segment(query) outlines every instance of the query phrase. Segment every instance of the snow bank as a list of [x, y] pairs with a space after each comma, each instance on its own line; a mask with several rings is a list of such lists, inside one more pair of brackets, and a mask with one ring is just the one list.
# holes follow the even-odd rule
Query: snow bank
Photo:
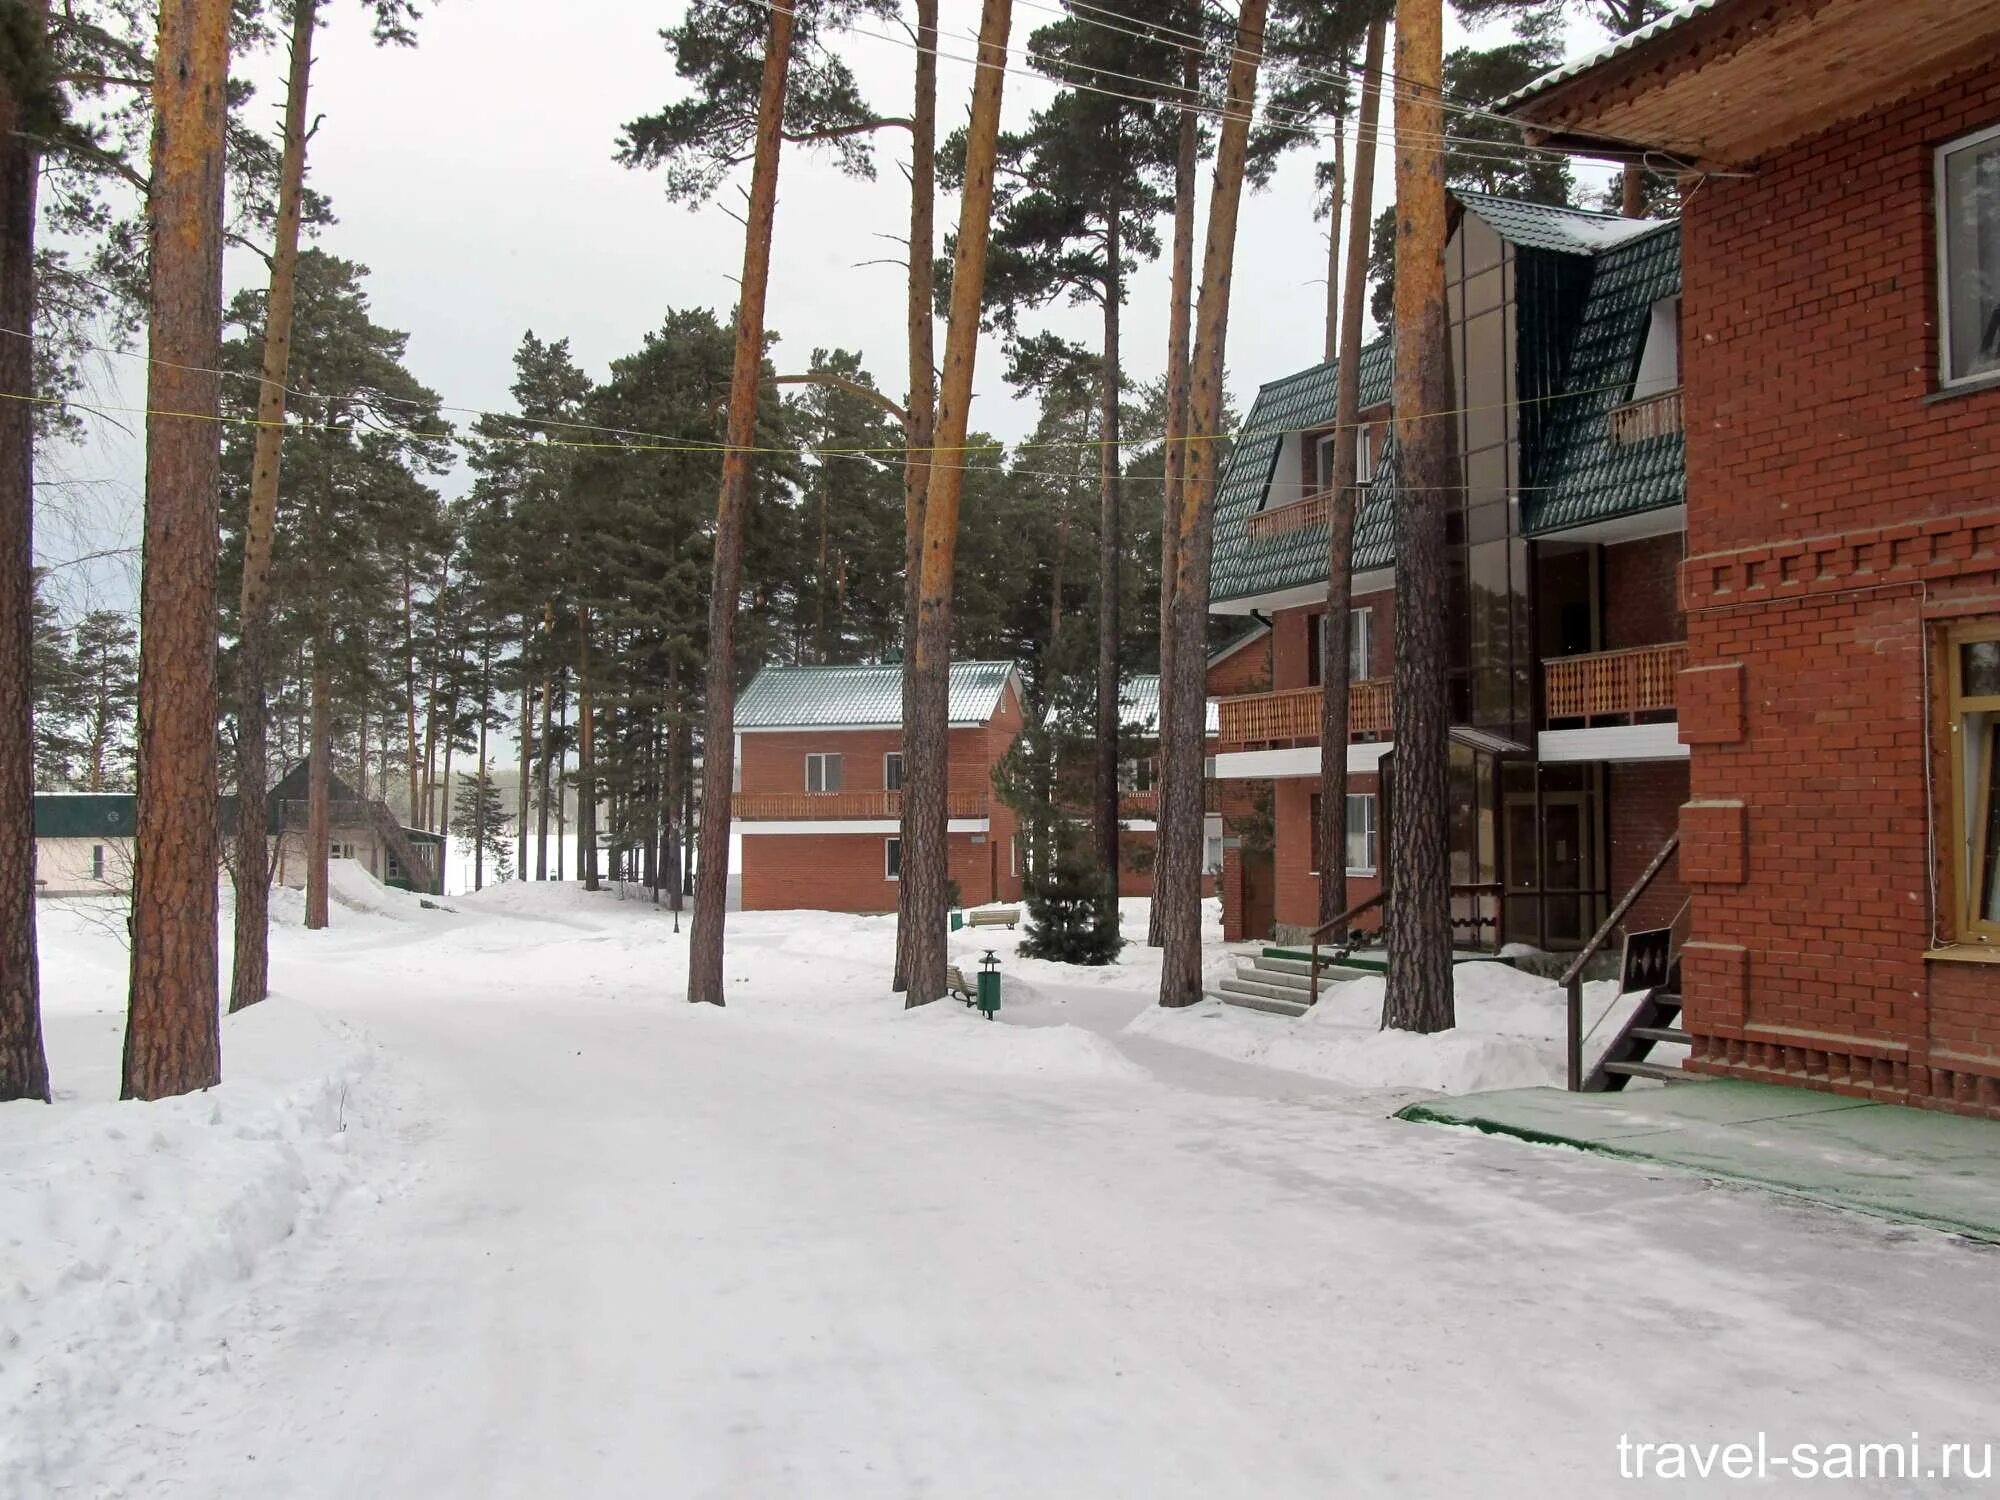
[[178, 1332], [191, 1313], [237, 1288], [272, 1250], [314, 1220], [347, 1189], [354, 1171], [348, 1131], [365, 1106], [356, 1088], [371, 1057], [349, 1030], [275, 1000], [227, 1019], [222, 1032], [226, 1082], [209, 1092], [151, 1103], [115, 1102], [125, 980], [122, 931], [85, 913], [44, 909], [41, 922], [50, 1058], [58, 1102], [0, 1105], [0, 1494], [46, 1494], [70, 1453], [112, 1414], [132, 1383], [178, 1368]]
[[[1208, 1001], [1181, 1011], [1150, 1010], [1135, 1018], [1127, 1030], [1227, 1057], [1316, 1076], [1359, 1089], [1412, 1090], [1446, 1095], [1563, 1083], [1566, 998], [1557, 985], [1496, 962], [1459, 964], [1454, 972], [1455, 1029], [1430, 1036], [1379, 1029], [1385, 981], [1375, 976], [1331, 987], [1311, 1010], [1299, 1018], [1278, 1017]], [[1615, 980], [1585, 986], [1586, 1017], [1592, 1017], [1614, 998]]]

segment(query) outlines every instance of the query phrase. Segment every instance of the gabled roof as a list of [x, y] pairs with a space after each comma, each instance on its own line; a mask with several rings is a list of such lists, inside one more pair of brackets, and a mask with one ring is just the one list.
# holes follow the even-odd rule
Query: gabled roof
[[41, 838], [131, 838], [136, 834], [136, 795], [130, 792], [105, 793], [38, 793], [33, 796], [34, 837]]
[[[1324, 530], [1305, 530], [1255, 539], [1247, 534], [1248, 521], [1264, 504], [1285, 434], [1329, 425], [1335, 420], [1338, 361], [1329, 361], [1260, 387], [1218, 487], [1210, 597], [1216, 601], [1253, 596], [1325, 579], [1327, 542]], [[1378, 481], [1358, 514], [1355, 541], [1356, 571], [1387, 565], [1390, 560], [1390, 516], [1386, 488]], [[1360, 404], [1364, 410], [1389, 400], [1393, 352], [1386, 336], [1363, 348], [1360, 367]]]
[[1265, 623], [1252, 623], [1249, 628], [1240, 631], [1233, 640], [1210, 653], [1207, 659], [1207, 667], [1213, 668], [1243, 649], [1269, 635], [1271, 627]]
[[[1677, 221], [1637, 220], [1453, 190], [1461, 212], [1474, 213], [1517, 250], [1518, 285], [1543, 289], [1523, 299], [1518, 344], [1524, 529], [1536, 534], [1680, 503], [1684, 492], [1683, 442], [1679, 434], [1613, 447], [1605, 413], [1629, 399], [1654, 301], [1679, 293], [1680, 243]], [[1218, 488], [1210, 596], [1217, 605], [1324, 582], [1328, 539], [1324, 526], [1253, 538], [1248, 521], [1266, 505], [1284, 435], [1327, 426], [1334, 421], [1337, 364], [1330, 361], [1262, 386]], [[1393, 518], [1399, 458], [1393, 439], [1383, 443], [1356, 519], [1353, 566], [1356, 574], [1389, 566], [1394, 562]], [[1389, 399], [1394, 352], [1386, 335], [1363, 350], [1360, 403], [1364, 409]]]
[[[1121, 716], [1125, 726], [1144, 735], [1157, 736], [1159, 725], [1159, 692], [1160, 678], [1157, 674], [1129, 676], [1121, 686], [1120, 698]], [[1219, 735], [1219, 709], [1217, 700], [1208, 698], [1205, 710], [1205, 735]]]
[[[825, 727], [901, 727], [903, 665], [890, 663], [881, 665], [773, 666], [764, 668], [737, 698], [735, 720], [738, 731]], [[1004, 689], [1016, 670], [1011, 662], [952, 661], [949, 668], [948, 720], [955, 727], [985, 725], [998, 709]]]
[[1608, 412], [1628, 401], [1654, 304], [1681, 292], [1678, 225], [1667, 224], [1598, 257], [1571, 352], [1566, 397], [1548, 404], [1542, 461], [1522, 501], [1522, 531], [1535, 535], [1679, 504], [1685, 500], [1685, 438], [1680, 431], [1624, 443], [1611, 442]]

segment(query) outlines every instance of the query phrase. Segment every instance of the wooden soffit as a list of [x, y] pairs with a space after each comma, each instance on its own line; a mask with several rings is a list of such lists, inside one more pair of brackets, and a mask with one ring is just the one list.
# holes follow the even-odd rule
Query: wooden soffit
[[1842, 123], [1867, 115], [1984, 62], [2000, 69], [2000, 5], [1990, 0], [1716, 0], [1712, 5], [1502, 107], [1525, 127], [1528, 140], [1620, 159], [1661, 152], [1697, 169], [1742, 168]]

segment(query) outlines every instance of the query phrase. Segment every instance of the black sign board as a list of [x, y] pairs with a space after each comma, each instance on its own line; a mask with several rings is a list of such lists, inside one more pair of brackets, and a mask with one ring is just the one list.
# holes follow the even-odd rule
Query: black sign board
[[1620, 993], [1650, 990], [1663, 986], [1667, 980], [1669, 965], [1671, 928], [1632, 932], [1625, 937], [1621, 967]]

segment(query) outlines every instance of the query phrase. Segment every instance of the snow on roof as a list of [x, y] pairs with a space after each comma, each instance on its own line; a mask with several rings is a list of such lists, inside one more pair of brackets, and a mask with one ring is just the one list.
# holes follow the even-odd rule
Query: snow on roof
[[1530, 248], [1577, 254], [1595, 254], [1660, 228], [1666, 221], [1539, 204], [1454, 188], [1452, 196], [1491, 227], [1505, 241]]
[[[1121, 713], [1125, 723], [1145, 733], [1157, 735], [1159, 724], [1159, 675], [1129, 676], [1121, 686], [1120, 699]], [[1206, 699], [1205, 733], [1210, 736], [1219, 734], [1219, 709], [1216, 699]]]
[[[901, 727], [903, 664], [888, 663], [879, 665], [773, 666], [764, 668], [737, 699], [735, 720], [738, 731], [818, 727]], [[984, 724], [994, 715], [1006, 683], [1014, 674], [1013, 664], [1000, 661], [953, 661], [949, 669], [948, 721], [959, 726]]]

